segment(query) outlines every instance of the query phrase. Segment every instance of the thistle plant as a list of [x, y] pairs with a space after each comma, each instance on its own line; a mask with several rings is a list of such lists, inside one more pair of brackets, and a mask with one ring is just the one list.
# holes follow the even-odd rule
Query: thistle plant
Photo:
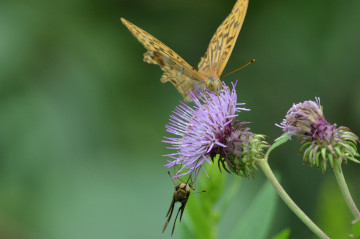
[[303, 161], [308, 162], [312, 166], [320, 167], [324, 173], [326, 170], [328, 162], [329, 162], [332, 168], [337, 167], [341, 172], [341, 162], [347, 163], [348, 160], [358, 163], [360, 163], [355, 157], [359, 155], [356, 148], [359, 138], [346, 127], [337, 127], [336, 124], [329, 124], [326, 120], [323, 114], [323, 110], [319, 98], [315, 98], [315, 101], [306, 101], [292, 106], [282, 123], [278, 126], [283, 129], [284, 133], [290, 137], [295, 136], [299, 138], [302, 144], [300, 152], [304, 152]]
[[177, 106], [170, 118], [170, 123], [165, 127], [168, 132], [181, 137], [165, 137], [164, 142], [172, 145], [167, 148], [177, 150], [177, 152], [166, 155], [164, 155], [174, 159], [164, 166], [171, 167], [175, 165], [183, 165], [174, 177], [182, 176], [191, 173], [195, 173], [196, 178], [200, 168], [204, 168], [204, 162], [212, 164], [216, 155], [220, 155], [217, 165], [221, 171], [221, 166], [230, 173], [229, 169], [233, 172], [241, 176], [247, 177], [254, 174], [253, 170], [256, 170], [256, 161], [264, 157], [263, 150], [269, 147], [268, 143], [264, 141], [264, 135], [258, 135], [251, 132], [250, 128], [244, 127], [250, 122], [241, 122], [235, 119], [237, 115], [243, 111], [249, 111], [249, 109], [243, 108], [244, 103], [237, 103], [237, 96], [234, 83], [231, 91], [225, 84], [218, 95], [208, 91], [204, 93], [198, 92], [190, 94], [195, 106], [192, 108], [184, 103]]
[[246, 178], [255, 178], [255, 172], [261, 170], [288, 207], [296, 214], [303, 223], [320, 238], [329, 238], [295, 203], [289, 196], [280, 184], [270, 167], [268, 161], [270, 154], [274, 149], [283, 144], [293, 137], [298, 138], [302, 144], [300, 151], [304, 153], [304, 161], [312, 166], [317, 165], [325, 173], [328, 163], [333, 169], [341, 190], [347, 203], [353, 214], [356, 222], [360, 217], [358, 211], [346, 185], [341, 168], [342, 162], [346, 163], [350, 160], [358, 163], [357, 143], [360, 139], [346, 127], [338, 127], [334, 124], [329, 124], [325, 119], [319, 97], [314, 101], [306, 101], [291, 108], [281, 124], [277, 126], [284, 130], [284, 134], [271, 145], [266, 141], [266, 137], [262, 134], [253, 133], [249, 126], [250, 122], [240, 121], [241, 115], [250, 110], [243, 107], [245, 103], [238, 103], [235, 88], [236, 84], [232, 84], [232, 90], [223, 82], [223, 87], [217, 95], [209, 91], [201, 92], [191, 92], [190, 96], [194, 104], [192, 107], [183, 103], [177, 106], [170, 117], [170, 123], [166, 126], [166, 130], [175, 136], [165, 138], [164, 142], [170, 145], [168, 148], [176, 151], [166, 155], [169, 159], [166, 167], [181, 166], [174, 177], [178, 177], [189, 174], [193, 177], [195, 183], [202, 168], [207, 176], [205, 165], [217, 164], [220, 171], [225, 171]]
[[284, 133], [290, 137], [295, 136], [299, 139], [302, 144], [299, 152], [303, 152], [303, 161], [321, 168], [323, 173], [325, 172], [329, 161], [329, 163], [334, 172], [341, 192], [354, 218], [354, 222], [360, 221], [360, 213], [353, 200], [344, 178], [341, 166], [343, 162], [346, 164], [349, 160], [356, 163], [360, 163], [356, 157], [360, 156], [357, 151], [357, 144], [360, 138], [352, 132], [349, 128], [343, 126], [339, 127], [335, 124], [331, 124], [327, 122], [323, 114], [323, 108], [320, 103], [320, 98], [315, 98], [315, 101], [307, 101], [298, 104], [294, 104], [288, 112], [282, 123], [278, 126], [283, 129]]

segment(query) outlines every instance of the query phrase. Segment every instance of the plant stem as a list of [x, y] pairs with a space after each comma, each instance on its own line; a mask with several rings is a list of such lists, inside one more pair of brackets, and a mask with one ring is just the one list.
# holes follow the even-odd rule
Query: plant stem
[[342, 172], [341, 165], [340, 168], [335, 167], [333, 171], [334, 171], [335, 176], [341, 192], [346, 203], [349, 208], [355, 219], [354, 222], [356, 222], [360, 220], [360, 213], [355, 203], [352, 198], [346, 183], [344, 176]]
[[285, 191], [276, 178], [271, 169], [265, 157], [264, 159], [260, 160], [259, 165], [262, 170], [270, 182], [271, 182], [278, 194], [289, 208], [293, 211], [306, 226], [316, 235], [320, 238], [327, 239], [329, 239], [329, 237], [310, 219], [295, 203], [289, 196]]

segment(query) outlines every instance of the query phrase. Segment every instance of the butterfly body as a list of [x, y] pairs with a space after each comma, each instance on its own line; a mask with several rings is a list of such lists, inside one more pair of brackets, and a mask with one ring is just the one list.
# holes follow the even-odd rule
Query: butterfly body
[[219, 92], [222, 86], [222, 83], [219, 77], [215, 74], [208, 74], [210, 75], [205, 75], [204, 84], [208, 90], [209, 89], [211, 91], [216, 93]]
[[237, 0], [231, 12], [219, 27], [213, 36], [206, 52], [198, 65], [198, 70], [195, 69], [177, 54], [164, 44], [153, 36], [125, 19], [121, 18], [122, 23], [126, 26], [139, 42], [143, 44], [147, 51], [144, 55], [144, 61], [148, 63], [159, 65], [164, 72], [161, 78], [161, 82], [165, 83], [169, 81], [175, 86], [186, 102], [190, 102], [191, 98], [188, 93], [194, 90], [199, 90], [203, 92], [207, 89], [215, 93], [219, 92], [222, 86], [220, 77], [230, 56], [243, 23], [247, 9], [248, 4], [248, 0]]

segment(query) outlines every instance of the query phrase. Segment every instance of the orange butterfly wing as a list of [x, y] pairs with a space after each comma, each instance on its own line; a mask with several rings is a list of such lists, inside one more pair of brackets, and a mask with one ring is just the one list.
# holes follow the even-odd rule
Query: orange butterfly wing
[[144, 55], [144, 61], [148, 63], [154, 64], [158, 64], [164, 72], [161, 78], [162, 83], [169, 81], [174, 85], [187, 102], [191, 101], [191, 98], [187, 94], [196, 87], [199, 89], [204, 89], [204, 76], [198, 72], [177, 54], [164, 44], [150, 34], [128, 21], [123, 18], [121, 18], [122, 23], [124, 24], [139, 42], [143, 44], [147, 51]]
[[237, 38], [242, 26], [246, 13], [248, 5], [248, 0], [237, 0], [231, 12], [219, 27], [213, 36], [204, 57], [202, 57], [200, 62], [198, 65], [198, 71], [206, 76], [213, 75], [217, 76], [219, 78], [223, 71], [230, 56], [236, 42]]

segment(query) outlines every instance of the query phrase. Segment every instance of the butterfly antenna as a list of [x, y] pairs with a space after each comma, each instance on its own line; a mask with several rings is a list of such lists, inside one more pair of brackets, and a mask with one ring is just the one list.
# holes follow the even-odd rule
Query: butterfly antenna
[[195, 171], [194, 174], [194, 180], [195, 181], [191, 180], [191, 184], [192, 186], [190, 187], [194, 190], [195, 190], [195, 186], [193, 187], [192, 187], [195, 183], [196, 185], [196, 178], [198, 173], [197, 172], [197, 168], [196, 168], [200, 160], [200, 158], [198, 159], [197, 160], [194, 168], [196, 169], [194, 170], [190, 173], [190, 177], [188, 178], [188, 182], [186, 183], [188, 183], [190, 179], [193, 172], [194, 171]]
[[204, 190], [199, 192], [195, 192], [192, 194], [202, 193], [204, 192], [208, 192], [208, 190]]
[[[196, 176], [197, 176], [199, 172], [198, 171], [197, 172], [195, 168], [194, 178], [195, 176], [195, 182], [192, 183], [195, 183], [196, 181]], [[197, 193], [208, 192], [208, 190], [202, 190], [204, 191], [196, 192], [194, 193]], [[198, 159], [197, 163], [195, 164], [197, 164], [200, 159]], [[191, 189], [195, 190], [195, 186], [194, 188]]]
[[226, 78], [225, 77], [234, 73], [244, 68], [254, 62], [255, 62], [255, 59], [252, 59], [252, 60], [243, 66], [239, 68], [238, 69], [231, 72], [222, 77], [222, 78]]
[[187, 185], [189, 182], [191, 178], [191, 182], [192, 180], [192, 174], [190, 173], [189, 177], [186, 183]]
[[171, 176], [171, 174], [169, 170], [167, 170], [167, 172], [169, 175], [175, 186], [175, 184], [176, 184], [174, 180]]

